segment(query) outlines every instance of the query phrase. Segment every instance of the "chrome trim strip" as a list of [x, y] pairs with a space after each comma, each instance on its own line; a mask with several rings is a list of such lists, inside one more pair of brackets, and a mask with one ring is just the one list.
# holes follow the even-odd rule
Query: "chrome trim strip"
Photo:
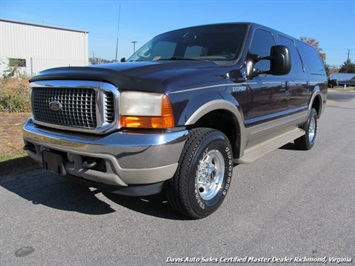
[[193, 91], [206, 89], [220, 87], [231, 86], [242, 85], [240, 84], [232, 84], [229, 83], [225, 84], [220, 84], [208, 86], [194, 88], [188, 89], [183, 90], [179, 91], [170, 92], [170, 94], [175, 94], [188, 92]]
[[[82, 132], [96, 134], [105, 134], [120, 128], [119, 109], [119, 100], [120, 94], [117, 87], [109, 83], [96, 81], [80, 80], [45, 80], [41, 81], [31, 82], [31, 88], [37, 87], [42, 88], [58, 87], [73, 88], [86, 88], [93, 89], [96, 93], [96, 111], [97, 127], [94, 129], [87, 129], [78, 127], [66, 126], [59, 125], [38, 121], [33, 118], [35, 124], [47, 127], [58, 129], [78, 132]], [[112, 123], [107, 123], [105, 119], [105, 92], [113, 93], [114, 103], [114, 107], [115, 111], [114, 120]]]

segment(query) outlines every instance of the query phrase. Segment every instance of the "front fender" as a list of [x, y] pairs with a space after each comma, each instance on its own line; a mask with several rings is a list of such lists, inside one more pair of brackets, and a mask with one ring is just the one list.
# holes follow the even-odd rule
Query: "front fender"
[[238, 157], [242, 153], [247, 142], [247, 137], [246, 130], [244, 124], [244, 118], [243, 113], [239, 104], [237, 100], [229, 93], [225, 90], [213, 91], [208, 92], [204, 89], [203, 93], [195, 94], [196, 93], [190, 94], [190, 98], [185, 95], [185, 103], [184, 107], [177, 120], [178, 121], [178, 125], [191, 126], [195, 124], [202, 118], [206, 115], [214, 111], [226, 111], [230, 113], [233, 117], [233, 121], [230, 126], [235, 128], [238, 133], [238, 140], [230, 140], [233, 142], [239, 143], [238, 152], [239, 154], [234, 155]]

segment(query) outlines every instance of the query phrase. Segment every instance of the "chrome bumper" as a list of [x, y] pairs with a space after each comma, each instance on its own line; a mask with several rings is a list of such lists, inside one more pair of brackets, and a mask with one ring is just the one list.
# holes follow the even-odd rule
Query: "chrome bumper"
[[[61, 154], [63, 157], [63, 165], [66, 174], [110, 185], [122, 186], [152, 184], [172, 178], [177, 168], [179, 158], [186, 140], [188, 130], [182, 130], [170, 133], [154, 134], [144, 134], [121, 132], [116, 132], [103, 136], [81, 134], [37, 127], [30, 117], [24, 125], [24, 135], [25, 149], [32, 158], [42, 165], [43, 159], [43, 151], [48, 151]], [[97, 162], [101, 163], [101, 167], [97, 167]]]

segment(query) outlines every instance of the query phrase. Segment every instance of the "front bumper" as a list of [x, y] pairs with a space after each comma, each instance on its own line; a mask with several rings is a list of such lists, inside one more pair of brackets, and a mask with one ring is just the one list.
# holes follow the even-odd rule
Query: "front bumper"
[[188, 134], [188, 130], [181, 130], [173, 132], [156, 134], [157, 133], [149, 133], [145, 134], [122, 132], [115, 132], [108, 135], [90, 135], [45, 128], [36, 126], [30, 117], [24, 125], [24, 135], [25, 149], [32, 158], [43, 166], [43, 152], [52, 152], [60, 155], [63, 160], [63, 169], [65, 174], [108, 185], [119, 186], [124, 187], [132, 185], [147, 185], [157, 183], [172, 178], [177, 168], [179, 158], [186, 140]]

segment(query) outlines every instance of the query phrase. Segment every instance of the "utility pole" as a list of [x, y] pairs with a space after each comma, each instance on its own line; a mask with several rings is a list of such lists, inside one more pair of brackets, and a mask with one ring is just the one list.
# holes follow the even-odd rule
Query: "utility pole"
[[347, 57], [347, 61], [345, 62], [349, 62], [350, 58], [350, 49], [348, 49]]
[[137, 42], [138, 41], [133, 41], [131, 42], [133, 45], [133, 53], [135, 53], [135, 45]]
[[118, 62], [117, 58], [118, 54], [118, 45], [119, 31], [120, 17], [121, 9], [121, 5], [119, 5], [119, 11], [118, 18], [117, 31], [116, 46], [115, 61], [116, 62]]

